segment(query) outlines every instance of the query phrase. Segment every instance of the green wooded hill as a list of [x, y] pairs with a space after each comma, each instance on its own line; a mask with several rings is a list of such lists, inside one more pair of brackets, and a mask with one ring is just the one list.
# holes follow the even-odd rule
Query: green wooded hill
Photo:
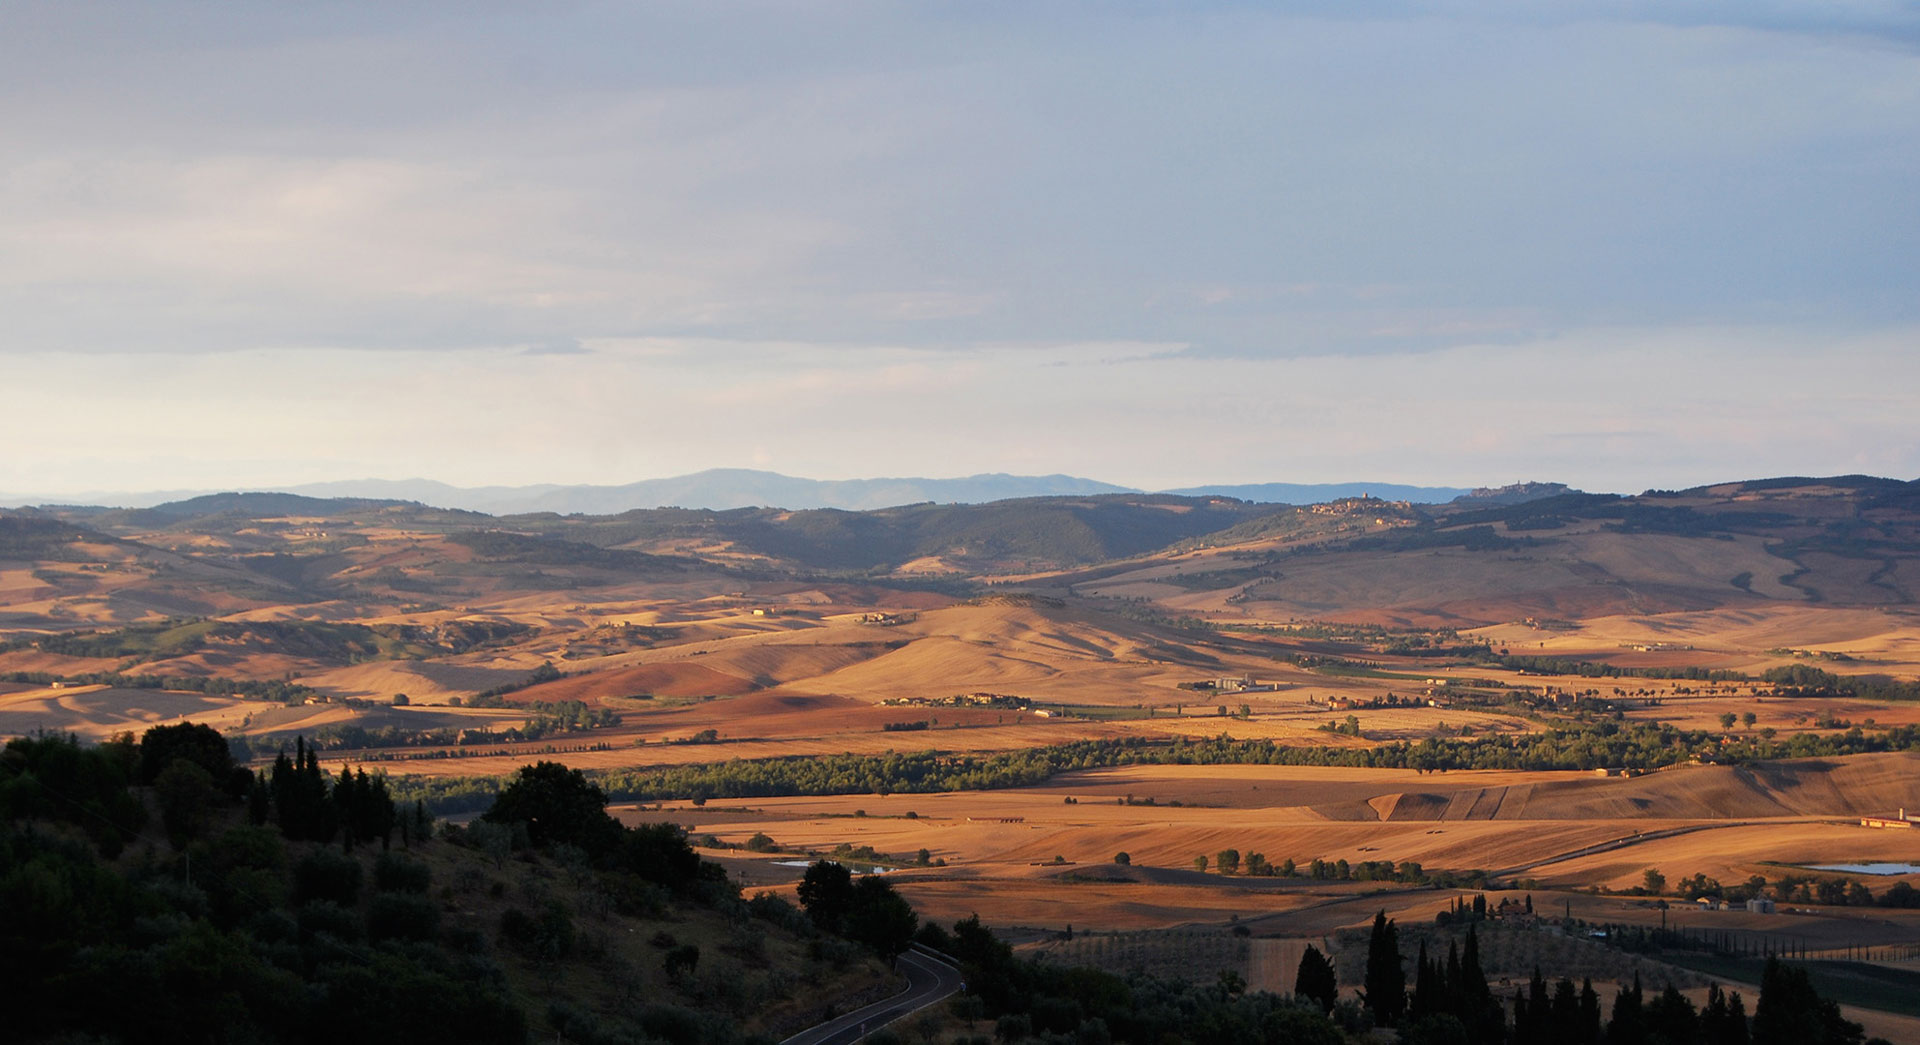
[[623, 828], [606, 816], [596, 790], [579, 816], [565, 815], [568, 775], [513, 789], [525, 807], [463, 828], [435, 827], [417, 807], [394, 807], [379, 777], [327, 773], [304, 747], [258, 779], [231, 764], [222, 738], [206, 727], [179, 726], [92, 748], [57, 737], [16, 738], [0, 754], [0, 972], [9, 999], [7, 1040], [25, 1042], [439, 1042], [514, 1045], [535, 1040], [686, 1045], [777, 1040], [820, 1019], [826, 1006], [892, 990], [879, 955], [817, 929], [795, 908], [770, 896], [746, 903], [717, 866], [698, 859], [677, 826]]

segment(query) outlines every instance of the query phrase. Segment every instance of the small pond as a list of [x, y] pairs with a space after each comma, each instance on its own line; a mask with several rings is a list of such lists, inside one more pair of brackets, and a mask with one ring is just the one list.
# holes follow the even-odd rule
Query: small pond
[[1882, 876], [1920, 873], [1920, 864], [1893, 862], [1872, 862], [1866, 863], [1809, 865], [1810, 869], [1815, 870]]
[[[892, 867], [851, 864], [847, 864], [849, 870], [856, 874], [884, 874], [897, 869]], [[772, 861], [773, 866], [804, 868], [810, 868], [815, 861], [793, 860]]]

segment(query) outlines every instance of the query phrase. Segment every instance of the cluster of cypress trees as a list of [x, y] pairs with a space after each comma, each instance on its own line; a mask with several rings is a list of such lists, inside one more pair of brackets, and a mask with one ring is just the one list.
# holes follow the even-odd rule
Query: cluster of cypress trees
[[[1493, 994], [1481, 966], [1477, 933], [1470, 928], [1463, 946], [1450, 942], [1445, 960], [1430, 956], [1423, 940], [1415, 964], [1415, 982], [1409, 996], [1396, 924], [1381, 911], [1374, 919], [1370, 939], [1362, 998], [1376, 1025], [1399, 1027], [1403, 1043], [1465, 1042], [1516, 1045], [1862, 1045], [1863, 1028], [1844, 1019], [1834, 1001], [1820, 998], [1805, 971], [1770, 957], [1763, 972], [1759, 1001], [1750, 1021], [1741, 995], [1710, 986], [1705, 1006], [1698, 1007], [1671, 985], [1649, 1000], [1639, 980], [1619, 989], [1604, 1023], [1600, 999], [1589, 980], [1577, 987], [1565, 976], [1550, 988], [1537, 968], [1525, 992], [1515, 991], [1509, 1023], [1506, 1008]], [[1330, 1010], [1338, 999], [1333, 964], [1311, 945], [1300, 964], [1294, 993]]]
[[[1597, 999], [1589, 983], [1585, 984], [1576, 1010], [1568, 1010], [1565, 1000], [1573, 994], [1571, 984], [1563, 978], [1548, 1003], [1543, 982], [1537, 970], [1530, 986], [1531, 1000], [1515, 997], [1515, 1045], [1537, 1042], [1541, 1045], [1649, 1045], [1666, 1042], [1681, 1042], [1693, 1045], [1747, 1045], [1757, 1039], [1797, 1045], [1859, 1045], [1862, 1029], [1856, 1024], [1835, 1025], [1836, 1036], [1817, 1035], [1779, 1038], [1765, 1020], [1756, 1020], [1751, 1034], [1741, 994], [1722, 992], [1718, 985], [1710, 986], [1707, 1006], [1699, 1010], [1671, 984], [1649, 1002], [1637, 975], [1632, 986], [1619, 989], [1603, 1032]], [[1520, 1038], [1523, 1012], [1533, 1036]]]
[[278, 755], [266, 782], [256, 780], [249, 794], [250, 817], [255, 824], [265, 824], [270, 817], [289, 839], [329, 842], [339, 835], [348, 851], [357, 843], [380, 839], [383, 848], [390, 844], [394, 826], [412, 827], [412, 821], [425, 815], [420, 808], [402, 825], [384, 777], [343, 767], [336, 781], [320, 767], [317, 753], [299, 737], [292, 760], [284, 750]]
[[[1446, 959], [1430, 958], [1424, 940], [1417, 955], [1413, 993], [1409, 997], [1396, 924], [1381, 911], [1376, 915], [1370, 935], [1363, 998], [1377, 1025], [1403, 1027], [1415, 1039], [1451, 1040], [1456, 1038], [1476, 1042], [1500, 1042], [1506, 1037], [1505, 1009], [1492, 993], [1481, 964], [1477, 931], [1470, 929], [1463, 948], [1450, 941]], [[1302, 961], [1302, 976], [1307, 973], [1307, 961]]]
[[1494, 997], [1481, 965], [1477, 930], [1469, 929], [1463, 948], [1449, 940], [1446, 960], [1430, 959], [1423, 940], [1417, 957], [1414, 993], [1408, 1003], [1407, 1015], [1411, 1024], [1443, 1017], [1457, 1020], [1473, 1041], [1498, 1041], [1505, 1026], [1504, 1008]]
[[[1577, 994], [1571, 979], [1561, 977], [1550, 993], [1545, 981], [1536, 968], [1525, 996], [1516, 992], [1513, 1002], [1513, 1020], [1511, 1045], [1598, 1045], [1601, 1026], [1601, 1006], [1599, 997], [1590, 980], [1584, 980]], [[1632, 993], [1634, 1007], [1638, 1007], [1639, 987], [1637, 982]]]

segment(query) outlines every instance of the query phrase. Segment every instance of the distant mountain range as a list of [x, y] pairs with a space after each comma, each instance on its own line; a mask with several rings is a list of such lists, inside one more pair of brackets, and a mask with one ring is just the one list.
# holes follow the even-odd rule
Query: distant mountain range
[[1465, 488], [1417, 486], [1387, 483], [1298, 484], [1283, 483], [1201, 486], [1159, 492], [1187, 496], [1224, 496], [1260, 503], [1299, 505], [1320, 504], [1342, 499], [1368, 496], [1384, 500], [1429, 504], [1446, 503], [1473, 492]]
[[[828, 508], [861, 511], [923, 502], [976, 504], [1025, 497], [1087, 496], [1146, 491], [1067, 475], [1027, 476], [991, 473], [958, 478], [886, 478], [843, 480], [814, 480], [749, 469], [713, 469], [682, 476], [617, 485], [554, 485], [459, 487], [431, 480], [352, 480], [295, 485], [274, 491], [317, 497], [398, 500], [496, 515], [539, 513], [606, 515], [634, 509], [671, 506], [720, 510], [745, 507]], [[1267, 484], [1199, 486], [1161, 492], [1190, 496], [1222, 496], [1263, 503], [1303, 505], [1365, 495], [1432, 505], [1486, 491], [1383, 483]], [[59, 497], [0, 495], [0, 506], [62, 503], [144, 508], [217, 492], [200, 489], [150, 492], [93, 492]], [[1556, 484], [1524, 484], [1561, 490]]]

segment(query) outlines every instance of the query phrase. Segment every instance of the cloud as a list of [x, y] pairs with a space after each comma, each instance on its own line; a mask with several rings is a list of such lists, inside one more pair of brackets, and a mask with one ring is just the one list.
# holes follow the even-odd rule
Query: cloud
[[[1664, 5], [1405, 5], [1356, 19], [1313, 3], [1275, 9], [1225, 5], [1204, 16], [1067, 7], [1045, 12], [568, 10], [241, 12], [217, 26], [194, 7], [165, 5], [178, 22], [122, 7], [129, 31], [108, 36], [57, 7], [38, 9], [9, 46], [0, 121], [11, 145], [0, 174], [0, 303], [12, 319], [0, 348], [188, 351], [326, 345], [471, 348], [542, 340], [556, 326], [587, 338], [653, 335], [926, 343], [1145, 338], [1252, 356], [1430, 347], [1485, 333], [1404, 321], [1432, 309], [1525, 316], [1518, 333], [1595, 323], [1776, 321], [1817, 311], [1875, 322], [1912, 320], [1920, 98], [1912, 54], [1872, 45], [1914, 25], [1901, 5], [1710, 4], [1674, 17]], [[1280, 293], [1284, 287], [1371, 288], [1369, 295]]]
[[919, 347], [659, 342], [554, 355], [310, 350], [189, 357], [23, 355], [14, 372], [43, 393], [0, 416], [0, 440], [54, 450], [0, 462], [0, 489], [20, 491], [287, 484], [340, 478], [426, 475], [458, 484], [622, 481], [746, 463], [819, 478], [996, 471], [1061, 471], [1152, 489], [1215, 481], [1412, 481], [1469, 485], [1529, 476], [1600, 490], [1635, 490], [1777, 474], [1920, 474], [1920, 447], [1911, 436], [1911, 389], [1920, 383], [1920, 328], [1857, 337], [1793, 328], [1590, 329], [1535, 343], [1469, 345], [1417, 354], [1274, 358], [1197, 357], [1166, 346], [1056, 345]]
[[[0, 471], [0, 485], [63, 483], [68, 472], [182, 477], [419, 474], [469, 481], [616, 480], [774, 456], [782, 468], [825, 476], [917, 472], [916, 453], [968, 470], [1079, 470], [1138, 485], [1356, 474], [1468, 482], [1516, 469], [1643, 488], [1630, 471], [1804, 471], [1841, 458], [1912, 472], [1913, 442], [1889, 417], [1913, 404], [1905, 348], [1920, 320], [1920, 70], [1911, 4], [1716, 3], [1226, 4], [1167, 9], [1085, 4], [891, 8], [868, 5], [346, 5], [22, 4], [0, 48], [0, 359], [28, 408], [0, 428], [45, 449]], [[1686, 461], [1650, 452], [1638, 431], [1693, 449]], [[205, 414], [204, 422], [151, 406], [156, 390]], [[1755, 407], [1802, 427], [1793, 440], [1755, 420]], [[222, 446], [244, 429], [252, 458]]]

